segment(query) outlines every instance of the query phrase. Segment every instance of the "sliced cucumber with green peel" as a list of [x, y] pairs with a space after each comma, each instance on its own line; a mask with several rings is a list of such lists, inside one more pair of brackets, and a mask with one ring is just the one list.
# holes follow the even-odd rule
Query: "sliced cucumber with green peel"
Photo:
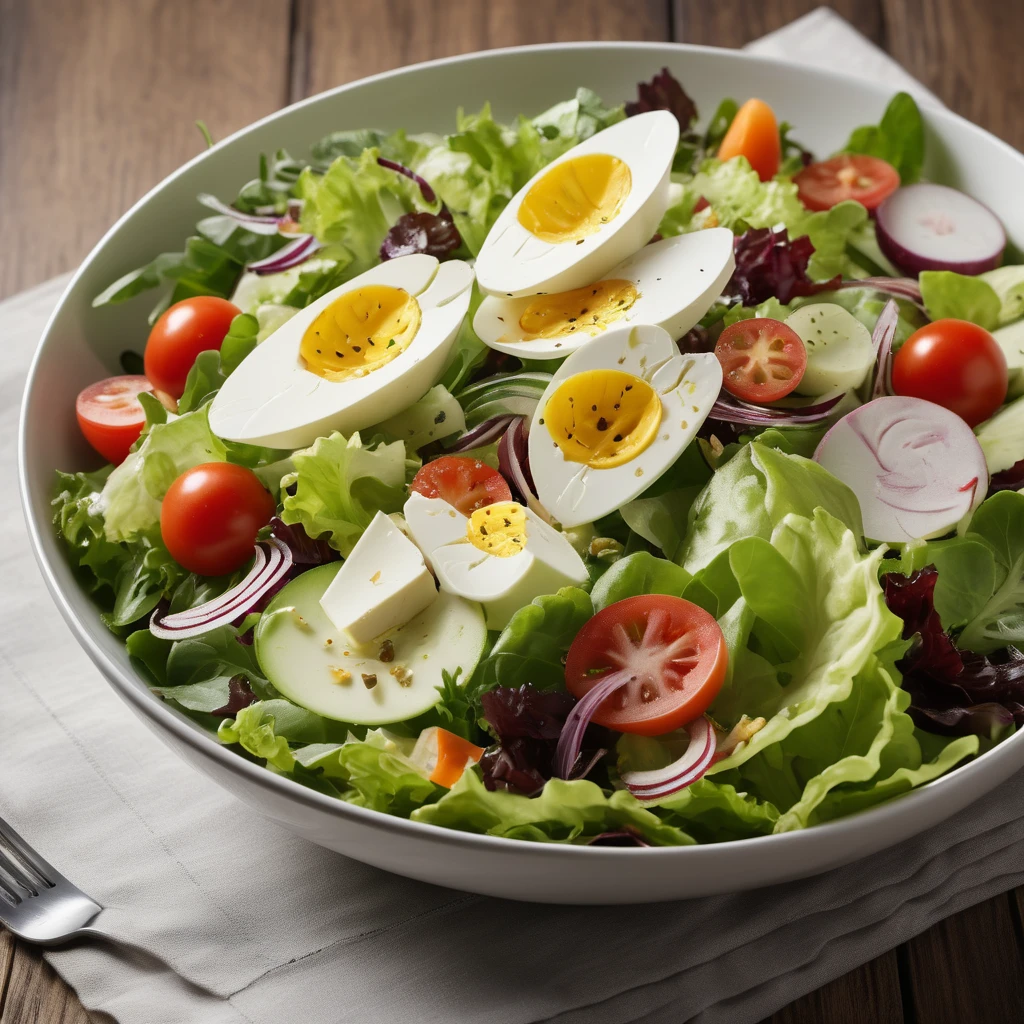
[[807, 356], [807, 366], [797, 390], [802, 395], [818, 396], [855, 389], [861, 385], [874, 365], [875, 357], [870, 331], [846, 309], [835, 303], [810, 303], [795, 310], [785, 321], [804, 342]]
[[319, 601], [342, 563], [335, 562], [306, 571], [280, 591], [266, 609], [255, 631], [255, 651], [262, 670], [277, 689], [293, 702], [327, 718], [364, 725], [382, 725], [402, 721], [424, 713], [438, 701], [443, 669], [453, 674], [461, 667], [463, 683], [471, 676], [483, 652], [487, 633], [481, 606], [441, 591], [435, 601], [416, 617], [367, 645], [356, 645], [325, 616]]
[[1024, 397], [1020, 397], [1006, 405], [992, 417], [974, 430], [983, 451], [990, 475], [1010, 468], [1024, 458]]
[[1008, 398], [1013, 398], [1024, 394], [1024, 319], [1015, 323], [999, 328], [993, 332], [993, 336], [1002, 350], [1006, 359], [1008, 372]]

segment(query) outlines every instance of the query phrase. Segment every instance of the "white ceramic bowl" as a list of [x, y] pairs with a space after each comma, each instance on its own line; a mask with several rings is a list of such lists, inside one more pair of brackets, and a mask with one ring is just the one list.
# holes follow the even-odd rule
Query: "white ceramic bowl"
[[[413, 823], [332, 800], [249, 763], [152, 695], [132, 669], [122, 643], [102, 626], [95, 608], [73, 578], [51, 527], [49, 503], [54, 471], [96, 464], [74, 425], [74, 396], [89, 382], [117, 371], [119, 352], [140, 346], [151, 295], [124, 306], [93, 310], [89, 300], [114, 279], [163, 251], [178, 249], [202, 212], [194, 197], [204, 191], [228, 198], [255, 173], [259, 154], [283, 147], [299, 155], [329, 130], [368, 126], [442, 132], [453, 129], [456, 108], [477, 109], [489, 99], [500, 119], [541, 110], [585, 84], [611, 103], [633, 96], [636, 83], [668, 65], [708, 116], [723, 96], [761, 96], [798, 129], [797, 136], [819, 154], [841, 146], [853, 125], [876, 122], [892, 91], [883, 85], [729, 51], [664, 44], [615, 43], [531, 47], [474, 54], [398, 70], [333, 90], [266, 118], [191, 161], [145, 196], [108, 232], [82, 265], [47, 325], [27, 382], [20, 443], [20, 469], [24, 506], [36, 556], [54, 599], [74, 633], [119, 694], [165, 744], [262, 814], [316, 843], [393, 872], [459, 889], [523, 900], [581, 903], [656, 901], [751, 888], [821, 872], [896, 843], [956, 813], [1024, 765], [1024, 735], [1020, 734], [935, 782], [874, 810], [808, 830], [712, 846], [650, 849], [586, 848], [518, 842]], [[928, 175], [974, 194], [999, 214], [1016, 245], [1024, 244], [1024, 156], [952, 113], [928, 109]]]

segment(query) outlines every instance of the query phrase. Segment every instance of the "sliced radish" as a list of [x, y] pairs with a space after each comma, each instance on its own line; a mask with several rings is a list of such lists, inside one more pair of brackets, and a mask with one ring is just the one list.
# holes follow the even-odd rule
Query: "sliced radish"
[[717, 743], [714, 727], [704, 716], [687, 725], [689, 742], [683, 755], [670, 765], [655, 770], [627, 772], [622, 775], [622, 780], [628, 790], [640, 800], [652, 800], [673, 794], [691, 785], [704, 775], [713, 762]]
[[973, 432], [959, 416], [935, 404], [918, 398], [888, 396], [877, 398], [846, 415], [828, 431], [815, 452], [814, 460], [853, 489], [860, 503], [866, 537], [879, 542], [900, 543], [940, 536], [954, 528], [961, 518], [980, 504], [986, 494], [988, 475], [984, 454]]
[[877, 209], [877, 233], [879, 245], [886, 256], [907, 273], [914, 274], [924, 270], [949, 270], [968, 275], [975, 275], [999, 266], [1006, 243], [1005, 231], [996, 216], [980, 202], [955, 189], [937, 184], [921, 183], [900, 188]]

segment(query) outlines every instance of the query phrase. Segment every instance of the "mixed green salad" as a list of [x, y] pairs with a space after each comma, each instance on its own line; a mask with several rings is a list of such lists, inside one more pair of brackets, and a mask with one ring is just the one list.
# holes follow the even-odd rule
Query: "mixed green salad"
[[444, 136], [363, 129], [330, 132], [304, 156], [270, 153], [234, 198], [198, 197], [206, 212], [182, 247], [113, 282], [93, 304], [124, 303], [152, 290], [159, 300], [122, 355], [122, 374], [85, 388], [75, 407], [82, 432], [107, 465], [59, 475], [53, 518], [78, 577], [156, 695], [250, 761], [338, 800], [436, 825], [518, 839], [579, 844], [676, 845], [726, 841], [808, 827], [873, 806], [936, 778], [1008, 737], [1024, 720], [1024, 273], [995, 213], [956, 189], [922, 180], [926, 138], [915, 101], [902, 92], [836, 154], [810, 154], [762, 100], [724, 101], [706, 122], [667, 68], [616, 107], [586, 89], [540, 114], [499, 124], [487, 105]]

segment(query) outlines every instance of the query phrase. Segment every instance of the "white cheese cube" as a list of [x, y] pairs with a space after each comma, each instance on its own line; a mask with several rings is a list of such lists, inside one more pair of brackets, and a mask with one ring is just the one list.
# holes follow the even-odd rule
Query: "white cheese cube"
[[434, 581], [418, 547], [404, 535], [388, 515], [379, 511], [341, 567], [320, 600], [321, 607], [335, 627], [346, 632], [355, 643], [366, 643], [390, 629], [408, 622], [432, 603], [438, 593]]

